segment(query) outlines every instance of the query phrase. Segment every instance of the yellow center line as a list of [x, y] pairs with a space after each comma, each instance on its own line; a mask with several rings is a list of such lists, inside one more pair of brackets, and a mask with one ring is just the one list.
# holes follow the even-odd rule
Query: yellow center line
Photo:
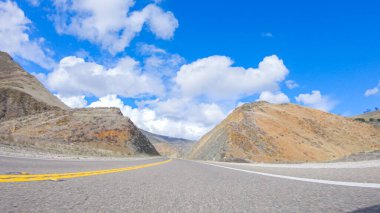
[[98, 175], [114, 173], [120, 172], [140, 169], [149, 167], [156, 166], [171, 162], [172, 160], [173, 159], [169, 159], [169, 160], [158, 162], [140, 165], [127, 167], [123, 168], [119, 168], [106, 170], [100, 170], [81, 172], [64, 173], [50, 174], [33, 174], [27, 175], [23, 174], [17, 175], [11, 174], [13, 175], [0, 175], [0, 183], [21, 182], [41, 181], [48, 180], [57, 180], [75, 178], [81, 177]]

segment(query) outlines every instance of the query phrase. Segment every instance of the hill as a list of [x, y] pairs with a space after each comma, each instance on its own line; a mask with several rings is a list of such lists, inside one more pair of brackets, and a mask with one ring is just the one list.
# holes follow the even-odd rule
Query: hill
[[25, 71], [6, 53], [0, 51], [0, 121], [33, 114], [50, 110], [69, 109], [66, 105], [62, 103], [59, 99], [50, 93], [36, 78]]
[[86, 153], [74, 153], [77, 154], [86, 154], [91, 155], [91, 153], [118, 156], [126, 155], [130, 156], [142, 154], [154, 155], [158, 155], [158, 153], [150, 142], [128, 118], [124, 117], [119, 109], [115, 108], [91, 108], [87, 109], [76, 109], [68, 110], [50, 111], [29, 116], [26, 116], [2, 122], [0, 128], [0, 136], [7, 136], [6, 141], [20, 144], [24, 146], [32, 146], [36, 148], [42, 149], [50, 146], [51, 151], [64, 153], [67, 151], [58, 149], [65, 149], [67, 145], [81, 145], [78, 148]]
[[311, 161], [318, 162], [329, 161], [342, 158], [355, 153], [376, 151], [380, 149], [380, 129], [368, 124], [328, 113], [292, 104], [284, 104], [276, 105], [265, 102], [258, 102], [243, 105], [234, 110], [229, 116], [207, 134], [201, 138], [199, 142], [195, 145], [189, 156], [192, 159], [227, 161], [283, 162], [304, 162]]
[[123, 116], [119, 109], [111, 108], [71, 109], [65, 105], [56, 97], [49, 92], [36, 78], [25, 71], [6, 53], [0, 52], [0, 145], [5, 146], [10, 146], [18, 148], [30, 148], [49, 153], [58, 153], [80, 155], [125, 156], [148, 155], [160, 155], [147, 138], [133, 123], [129, 118]]
[[376, 124], [374, 125], [380, 126], [380, 110], [376, 110], [378, 111], [374, 111], [366, 113], [352, 117], [353, 118], [356, 120], [366, 122], [372, 124]]

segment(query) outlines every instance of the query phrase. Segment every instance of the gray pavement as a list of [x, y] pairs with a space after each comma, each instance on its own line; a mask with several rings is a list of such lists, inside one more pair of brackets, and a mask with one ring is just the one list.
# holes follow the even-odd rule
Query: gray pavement
[[[199, 162], [176, 159], [169, 163], [131, 171], [77, 178], [60, 181], [49, 181], [18, 183], [0, 183], [0, 212], [349, 212], [353, 211], [364, 212], [380, 212], [380, 189], [334, 185], [297, 181], [248, 173], [209, 165]], [[116, 161], [82, 161], [24, 159], [0, 157], [0, 173], [4, 174], [9, 172], [50, 173], [98, 170], [132, 166], [167, 160], [163, 158]], [[337, 181], [347, 181], [380, 183], [380, 171], [378, 167], [345, 169], [319, 168], [310, 169], [302, 168], [260, 168], [238, 164], [219, 164], [234, 168], [298, 177], [329, 179]]]

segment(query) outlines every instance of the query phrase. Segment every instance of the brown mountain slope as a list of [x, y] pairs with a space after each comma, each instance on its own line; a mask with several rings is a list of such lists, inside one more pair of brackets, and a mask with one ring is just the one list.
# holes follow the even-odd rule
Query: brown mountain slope
[[92, 152], [107, 152], [111, 155], [137, 155], [142, 154], [155, 155], [159, 155], [155, 148], [149, 141], [129, 119], [123, 116], [120, 110], [116, 108], [92, 108], [90, 109], [80, 109], [51, 111], [18, 118], [2, 122], [0, 126], [0, 136], [8, 141], [21, 144], [27, 147], [37, 147], [43, 150], [43, 146], [49, 147], [54, 152], [60, 151], [64, 153], [68, 145], [79, 145], [78, 149], [86, 148], [87, 152], [78, 154], [92, 154], [87, 150], [92, 150]]
[[40, 112], [57, 109], [67, 109], [69, 108], [56, 97], [49, 92], [36, 78], [25, 71], [6, 53], [0, 51], [0, 121], [9, 119], [21, 116], [30, 115]]
[[285, 104], [275, 105], [264, 102], [256, 102], [258, 103], [245, 104], [234, 110], [230, 115], [211, 131], [201, 138], [199, 142], [194, 147], [189, 157], [193, 159], [226, 161], [239, 160], [243, 160], [261, 162], [288, 162], [327, 161], [341, 158], [355, 153], [369, 151], [380, 150], [380, 129], [371, 125], [328, 113], [292, 104]]

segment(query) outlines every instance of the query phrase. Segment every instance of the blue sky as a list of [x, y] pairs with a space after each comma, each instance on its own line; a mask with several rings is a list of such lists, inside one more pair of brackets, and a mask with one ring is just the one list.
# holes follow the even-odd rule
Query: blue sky
[[[117, 106], [140, 127], [156, 133], [193, 138], [197, 138], [214, 126], [239, 104], [260, 99], [276, 103], [292, 102], [342, 115], [353, 115], [361, 113], [368, 108], [380, 107], [380, 24], [380, 3], [376, 1], [321, 1], [207, 1], [203, 0], [183, 1], [166, 0], [160, 1], [147, 1], [117, 0], [107, 1], [108, 6], [102, 6], [100, 1], [54, 0], [0, 1], [0, 22], [12, 17], [16, 19], [0, 27], [0, 50], [9, 52], [25, 69], [34, 74], [55, 94], [72, 107], [103, 106]], [[123, 32], [126, 36], [130, 42], [122, 41]], [[261, 72], [257, 78], [253, 72]], [[15, 39], [6, 40], [13, 34]], [[26, 42], [22, 35], [29, 36]], [[258, 68], [260, 62], [264, 65]], [[295, 88], [288, 88], [290, 84]]]

